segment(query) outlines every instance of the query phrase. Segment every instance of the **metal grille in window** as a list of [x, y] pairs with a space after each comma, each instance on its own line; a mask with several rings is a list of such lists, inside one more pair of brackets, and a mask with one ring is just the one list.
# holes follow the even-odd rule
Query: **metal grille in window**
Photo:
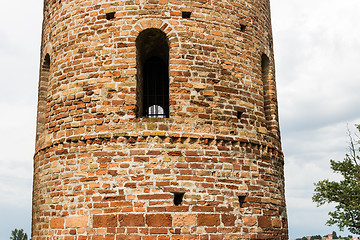
[[144, 63], [143, 72], [143, 112], [144, 110], [143, 116], [153, 118], [164, 118], [169, 117], [169, 91], [168, 68], [167, 66], [161, 58], [157, 57], [151, 57]]
[[151, 106], [150, 106], [148, 110], [147, 117], [152, 118], [166, 118], [166, 113], [165, 115], [164, 110], [161, 106], [157, 105], [153, 105]]

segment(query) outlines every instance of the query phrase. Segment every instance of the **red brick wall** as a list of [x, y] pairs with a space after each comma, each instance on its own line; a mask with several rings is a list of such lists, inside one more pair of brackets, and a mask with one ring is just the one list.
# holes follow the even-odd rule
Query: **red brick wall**
[[[144, 240], [187, 239], [287, 239], [287, 225], [284, 189], [283, 159], [279, 134], [269, 2], [265, 0], [223, 1], [197, 0], [188, 1], [154, 0], [124, 1], [55, 0], [45, 2], [42, 48], [42, 63], [46, 54], [51, 55], [50, 74], [42, 74], [39, 88], [41, 92], [38, 113], [42, 121], [37, 130], [38, 134], [34, 164], [34, 179], [32, 235], [34, 240], [43, 239], [73, 240], [78, 239], [140, 239]], [[140, 32], [149, 28], [157, 28], [166, 33], [170, 48], [169, 67], [170, 97], [170, 117], [165, 119], [137, 118], [136, 75], [136, 39]], [[264, 53], [269, 59], [269, 72], [265, 82], [260, 63]], [[183, 201], [178, 207], [173, 203], [174, 193], [185, 193]], [[182, 11], [193, 12], [189, 19], [182, 18]], [[115, 11], [115, 18], [107, 20], [105, 15]], [[241, 207], [237, 196], [246, 196]]]

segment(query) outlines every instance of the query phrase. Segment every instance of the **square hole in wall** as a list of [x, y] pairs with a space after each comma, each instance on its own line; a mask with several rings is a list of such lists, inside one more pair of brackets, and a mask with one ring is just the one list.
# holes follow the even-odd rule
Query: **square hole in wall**
[[183, 11], [182, 14], [182, 18], [189, 19], [190, 18], [192, 13], [188, 11]]
[[185, 193], [174, 193], [174, 205], [176, 206], [181, 205], [182, 201], [183, 203], [183, 198]]
[[115, 12], [108, 12], [110, 13], [106, 13], [106, 19], [109, 20], [116, 18], [115, 17]]
[[245, 31], [247, 26], [245, 24], [241, 24], [240, 27], [241, 31], [244, 32]]
[[246, 196], [238, 196], [238, 200], [240, 205], [240, 208], [243, 208], [244, 206]]

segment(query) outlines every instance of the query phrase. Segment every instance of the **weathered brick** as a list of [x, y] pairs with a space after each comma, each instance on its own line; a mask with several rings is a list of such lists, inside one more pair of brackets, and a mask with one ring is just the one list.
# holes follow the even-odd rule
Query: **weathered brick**
[[64, 218], [51, 218], [50, 221], [50, 228], [55, 229], [63, 229], [64, 227], [64, 222], [65, 222]]
[[196, 224], [196, 215], [194, 214], [180, 214], [182, 215], [175, 214], [177, 215], [173, 215], [172, 222], [172, 226], [175, 227], [195, 226]]
[[117, 234], [116, 236], [116, 240], [141, 240], [141, 236], [133, 235], [129, 235]]
[[258, 216], [258, 223], [259, 227], [266, 228], [270, 228], [272, 227], [272, 223], [271, 218], [270, 216]]
[[281, 223], [282, 225], [281, 219], [277, 218], [273, 218], [275, 219], [272, 219], [272, 226], [276, 228], [281, 228]]
[[225, 226], [235, 226], [235, 222], [237, 218], [235, 215], [231, 214], [222, 214], [221, 217], [222, 222], [224, 225]]
[[94, 215], [93, 218], [93, 227], [97, 228], [100, 227], [116, 227], [117, 225], [117, 216], [115, 215]]
[[88, 216], [68, 216], [70, 217], [66, 217], [66, 227], [69, 228], [75, 228], [86, 227], [88, 226], [88, 222], [89, 218]]
[[118, 221], [120, 222], [120, 226], [122, 227], [127, 226], [135, 227], [135, 226], [139, 227], [140, 226], [145, 226], [145, 219], [144, 214], [122, 214], [118, 215]]
[[146, 224], [150, 227], [171, 227], [172, 225], [172, 218], [171, 214], [147, 214], [146, 217]]
[[244, 216], [243, 219], [244, 225], [247, 226], [254, 226], [257, 222], [257, 218], [253, 216]]
[[198, 214], [198, 218], [197, 221], [199, 226], [216, 226], [220, 225], [220, 215], [218, 214]]

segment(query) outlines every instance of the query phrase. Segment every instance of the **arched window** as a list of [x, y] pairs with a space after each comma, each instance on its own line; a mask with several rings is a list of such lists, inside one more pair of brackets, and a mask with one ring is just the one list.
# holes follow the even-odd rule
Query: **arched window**
[[37, 126], [36, 139], [44, 132], [45, 128], [45, 116], [46, 110], [47, 94], [48, 84], [50, 73], [50, 64], [51, 60], [49, 54], [46, 54], [43, 61], [41, 65], [40, 74], [39, 84], [38, 95], [38, 109], [37, 122]]
[[137, 76], [137, 92], [138, 116], [143, 117], [165, 118], [169, 117], [169, 44], [165, 33], [158, 29], [152, 28], [141, 32], [136, 40]]
[[269, 123], [271, 120], [271, 107], [270, 109], [271, 101], [269, 91], [269, 87], [270, 63], [269, 58], [264, 54], [262, 54], [261, 63], [261, 68], [262, 76], [261, 76], [263, 84], [263, 91], [264, 105], [264, 109], [266, 124], [268, 128]]
[[47, 53], [44, 59], [44, 62], [42, 68], [48, 71], [49, 71], [50, 65], [50, 55], [48, 54]]

